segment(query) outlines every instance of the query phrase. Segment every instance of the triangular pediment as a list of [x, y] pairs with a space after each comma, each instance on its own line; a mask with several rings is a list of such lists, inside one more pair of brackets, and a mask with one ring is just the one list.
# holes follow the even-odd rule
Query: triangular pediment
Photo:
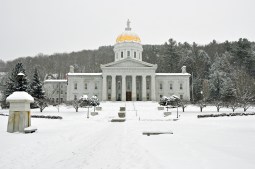
[[155, 65], [145, 62], [136, 60], [135, 59], [131, 59], [127, 58], [128, 59], [124, 59], [119, 61], [113, 62], [112, 62], [101, 66], [106, 67], [131, 67], [129, 68], [136, 67], [155, 67]]

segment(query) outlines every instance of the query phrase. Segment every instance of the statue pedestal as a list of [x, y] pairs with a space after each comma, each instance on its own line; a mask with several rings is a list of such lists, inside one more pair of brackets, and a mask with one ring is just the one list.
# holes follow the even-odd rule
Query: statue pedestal
[[34, 100], [32, 96], [25, 92], [20, 91], [16, 91], [18, 92], [15, 92], [8, 97], [7, 97], [6, 101], [10, 103], [9, 114], [8, 124], [7, 128], [7, 132], [13, 133], [14, 132], [24, 132], [24, 129], [30, 126], [31, 126], [30, 104], [30, 103], [34, 102]]

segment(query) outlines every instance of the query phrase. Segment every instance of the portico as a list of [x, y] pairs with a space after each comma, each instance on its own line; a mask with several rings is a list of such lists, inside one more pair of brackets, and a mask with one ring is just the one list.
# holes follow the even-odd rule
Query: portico
[[[103, 78], [103, 85], [102, 83], [103, 88], [102, 93], [103, 91], [103, 100], [114, 101], [145, 101], [152, 100], [152, 101], [156, 100], [155, 95], [155, 72], [157, 65], [150, 64], [145, 62], [129, 59], [131, 58], [127, 58], [122, 60], [104, 65], [101, 65], [102, 72]], [[125, 67], [122, 66], [125, 65]]]

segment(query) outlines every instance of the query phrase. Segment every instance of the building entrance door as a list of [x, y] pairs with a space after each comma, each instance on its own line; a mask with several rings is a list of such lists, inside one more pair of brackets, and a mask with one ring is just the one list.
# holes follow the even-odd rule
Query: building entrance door
[[126, 101], [131, 101], [132, 99], [132, 93], [130, 92], [126, 92]]

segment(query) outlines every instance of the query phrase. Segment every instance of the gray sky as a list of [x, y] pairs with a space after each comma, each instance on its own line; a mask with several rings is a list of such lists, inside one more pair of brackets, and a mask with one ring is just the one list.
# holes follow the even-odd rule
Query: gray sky
[[206, 44], [210, 42], [214, 39], [220, 42], [238, 40], [241, 36], [255, 42], [255, 0], [158, 0], [154, 1], [146, 0], [89, 0], [91, 1], [83, 0], [0, 0], [0, 59], [7, 61], [18, 57], [29, 56], [34, 56], [40, 53], [49, 54], [76, 51], [87, 49], [96, 49], [100, 46], [107, 45], [114, 45], [117, 36], [123, 32], [128, 18], [131, 20], [131, 29], [139, 35], [143, 44], [162, 44], [170, 38], [172, 38], [179, 42], [196, 42], [199, 44]]

